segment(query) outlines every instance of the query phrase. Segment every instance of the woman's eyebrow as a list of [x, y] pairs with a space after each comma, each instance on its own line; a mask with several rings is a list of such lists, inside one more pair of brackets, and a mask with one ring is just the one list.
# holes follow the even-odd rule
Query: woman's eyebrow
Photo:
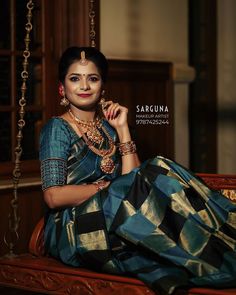
[[76, 73], [70, 73], [69, 76], [73, 76], [71, 75], [76, 76], [95, 76], [93, 75], [97, 76], [101, 76], [99, 74], [95, 73], [84, 74]]

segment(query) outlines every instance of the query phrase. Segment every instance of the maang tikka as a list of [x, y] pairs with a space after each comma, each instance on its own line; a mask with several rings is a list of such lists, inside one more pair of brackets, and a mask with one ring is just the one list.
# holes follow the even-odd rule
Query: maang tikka
[[85, 51], [81, 51], [80, 56], [81, 54], [81, 59], [79, 61], [80, 65], [86, 66], [88, 64], [88, 60], [87, 60], [85, 55]]

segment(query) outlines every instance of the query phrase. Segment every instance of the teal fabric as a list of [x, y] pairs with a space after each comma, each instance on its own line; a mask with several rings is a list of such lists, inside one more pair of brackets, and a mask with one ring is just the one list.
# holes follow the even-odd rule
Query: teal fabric
[[[116, 169], [112, 175], [105, 175], [99, 168], [100, 157], [92, 153], [83, 141], [63, 119], [53, 117], [42, 131], [41, 140], [40, 157], [42, 164], [42, 174], [44, 178], [45, 188], [52, 186], [54, 182], [64, 184], [76, 184], [89, 183], [102, 178], [111, 180], [110, 187], [96, 194], [79, 206], [49, 211], [45, 228], [45, 246], [49, 254], [67, 264], [79, 267], [85, 266], [100, 272], [106, 272], [138, 277], [155, 290], [170, 295], [177, 287], [206, 286], [218, 288], [236, 286], [236, 205], [217, 192], [210, 190], [200, 179], [183, 167], [171, 160], [161, 157], [157, 157], [146, 161], [126, 175], [120, 175], [120, 157], [116, 154], [113, 158], [116, 164]], [[66, 168], [61, 168], [64, 172], [58, 171], [60, 180], [46, 172], [53, 167], [52, 171], [56, 172], [55, 161], [66, 161]], [[104, 125], [116, 141], [117, 138], [115, 132], [105, 120]]]

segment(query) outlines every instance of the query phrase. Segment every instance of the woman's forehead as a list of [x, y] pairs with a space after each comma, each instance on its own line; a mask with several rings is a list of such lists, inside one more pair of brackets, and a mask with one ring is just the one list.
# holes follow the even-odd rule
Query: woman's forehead
[[83, 65], [79, 62], [81, 61], [74, 61], [76, 62], [72, 63], [68, 69], [67, 75], [68, 74], [74, 73], [81, 74], [92, 74], [90, 73], [98, 74], [99, 76], [99, 72], [96, 66], [92, 61], [87, 61], [89, 62], [85, 65]]

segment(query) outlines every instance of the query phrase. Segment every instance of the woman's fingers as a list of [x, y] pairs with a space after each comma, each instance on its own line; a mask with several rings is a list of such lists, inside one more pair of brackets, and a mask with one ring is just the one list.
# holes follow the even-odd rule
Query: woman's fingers
[[106, 101], [106, 109], [105, 114], [108, 120], [110, 119], [114, 119], [118, 114], [120, 112], [127, 110], [126, 108], [122, 106], [118, 103], [114, 103], [113, 101]]
[[110, 115], [111, 119], [114, 119], [119, 111], [120, 109], [120, 105], [118, 103], [114, 103], [111, 108]]

